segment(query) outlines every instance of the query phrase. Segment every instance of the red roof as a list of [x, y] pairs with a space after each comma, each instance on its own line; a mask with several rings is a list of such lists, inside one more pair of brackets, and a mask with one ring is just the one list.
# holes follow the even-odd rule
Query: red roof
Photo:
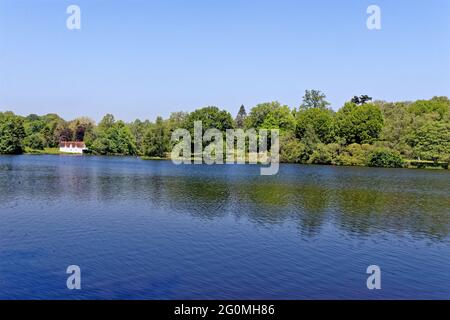
[[84, 142], [74, 141], [61, 141], [59, 146], [61, 147], [70, 148], [86, 148], [86, 146]]

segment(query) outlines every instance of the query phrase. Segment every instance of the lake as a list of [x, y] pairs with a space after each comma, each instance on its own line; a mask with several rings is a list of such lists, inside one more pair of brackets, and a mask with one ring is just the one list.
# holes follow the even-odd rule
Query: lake
[[[175, 165], [168, 161], [145, 161], [137, 158], [76, 156], [0, 156], [0, 299], [342, 299], [450, 298], [450, 171], [294, 165], [282, 164], [277, 176], [260, 176], [258, 165]], [[81, 290], [68, 290], [66, 269], [70, 264], [81, 267]], [[381, 270], [381, 290], [368, 290], [366, 269], [369, 265], [378, 265]]]

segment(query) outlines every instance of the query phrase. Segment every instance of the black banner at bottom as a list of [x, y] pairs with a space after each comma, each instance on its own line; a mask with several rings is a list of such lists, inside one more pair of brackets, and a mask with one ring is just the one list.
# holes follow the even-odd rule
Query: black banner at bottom
[[265, 300], [257, 301], [209, 301], [195, 300], [181, 301], [177, 300], [169, 301], [116, 300], [106, 301], [37, 301], [0, 301], [0, 308], [3, 312], [10, 311], [17, 316], [23, 312], [36, 315], [40, 313], [47, 315], [78, 317], [84, 318], [88, 315], [112, 315], [116, 318], [124, 318], [137, 317], [147, 319], [260, 319], [287, 319], [308, 317], [312, 314], [316, 316], [355, 316], [359, 318], [369, 316], [387, 316], [394, 310], [403, 315], [417, 315], [421, 313], [428, 314], [447, 310], [450, 306], [450, 301], [283, 301], [269, 301]]

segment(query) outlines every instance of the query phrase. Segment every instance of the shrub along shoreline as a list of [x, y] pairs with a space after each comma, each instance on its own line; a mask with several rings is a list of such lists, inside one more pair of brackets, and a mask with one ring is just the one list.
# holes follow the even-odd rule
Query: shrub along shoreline
[[81, 117], [67, 122], [56, 114], [19, 116], [10, 111], [0, 113], [0, 154], [59, 154], [58, 145], [60, 141], [84, 141], [92, 154], [140, 156], [144, 159], [167, 159], [174, 144], [171, 140], [171, 134], [175, 129], [182, 128], [193, 131], [194, 121], [202, 121], [204, 130], [213, 127], [224, 132], [228, 129], [280, 129], [280, 162], [293, 163], [356, 166], [424, 168], [447, 168], [450, 160], [450, 100], [446, 97], [434, 97], [428, 100], [419, 100], [412, 102], [397, 102], [373, 101], [367, 96], [354, 97], [337, 111], [331, 110], [324, 94], [316, 90], [307, 90], [299, 107], [292, 109], [275, 101], [256, 105], [247, 113], [243, 105], [234, 119], [229, 112], [215, 107], [200, 108], [192, 112], [173, 112], [167, 120], [159, 116], [154, 122], [138, 119], [129, 123], [116, 119], [109, 113], [97, 124], [87, 117]]

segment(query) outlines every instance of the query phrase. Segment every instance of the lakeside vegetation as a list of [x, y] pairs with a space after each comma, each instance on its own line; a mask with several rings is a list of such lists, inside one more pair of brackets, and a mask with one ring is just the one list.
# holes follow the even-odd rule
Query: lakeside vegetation
[[60, 152], [59, 148], [48, 148], [48, 147], [41, 149], [33, 149], [29, 147], [25, 147], [24, 149], [24, 153], [27, 154], [36, 154], [53, 155], [57, 155], [62, 154], [64, 153]]
[[235, 118], [227, 111], [211, 106], [199, 109], [192, 112], [173, 112], [167, 120], [158, 116], [154, 122], [137, 120], [129, 123], [116, 119], [109, 113], [97, 124], [89, 118], [81, 117], [67, 122], [56, 114], [19, 116], [10, 111], [0, 113], [0, 154], [19, 154], [23, 153], [46, 154], [59, 154], [58, 145], [60, 141], [84, 141], [93, 154], [106, 155], [124, 155], [141, 156], [145, 159], [166, 158], [172, 147], [171, 134], [176, 128], [184, 128], [193, 131], [194, 121], [202, 121], [203, 129], [216, 128], [222, 131], [235, 128], [280, 129], [280, 158], [281, 162], [359, 166], [388, 167], [440, 167], [447, 168], [450, 160], [450, 100], [446, 97], [434, 97], [428, 100], [420, 100], [412, 102], [396, 102], [374, 101], [367, 95], [353, 98], [337, 111], [332, 110], [324, 94], [316, 90], [307, 90], [299, 107], [291, 108], [276, 101], [258, 104], [247, 113], [243, 105]]

